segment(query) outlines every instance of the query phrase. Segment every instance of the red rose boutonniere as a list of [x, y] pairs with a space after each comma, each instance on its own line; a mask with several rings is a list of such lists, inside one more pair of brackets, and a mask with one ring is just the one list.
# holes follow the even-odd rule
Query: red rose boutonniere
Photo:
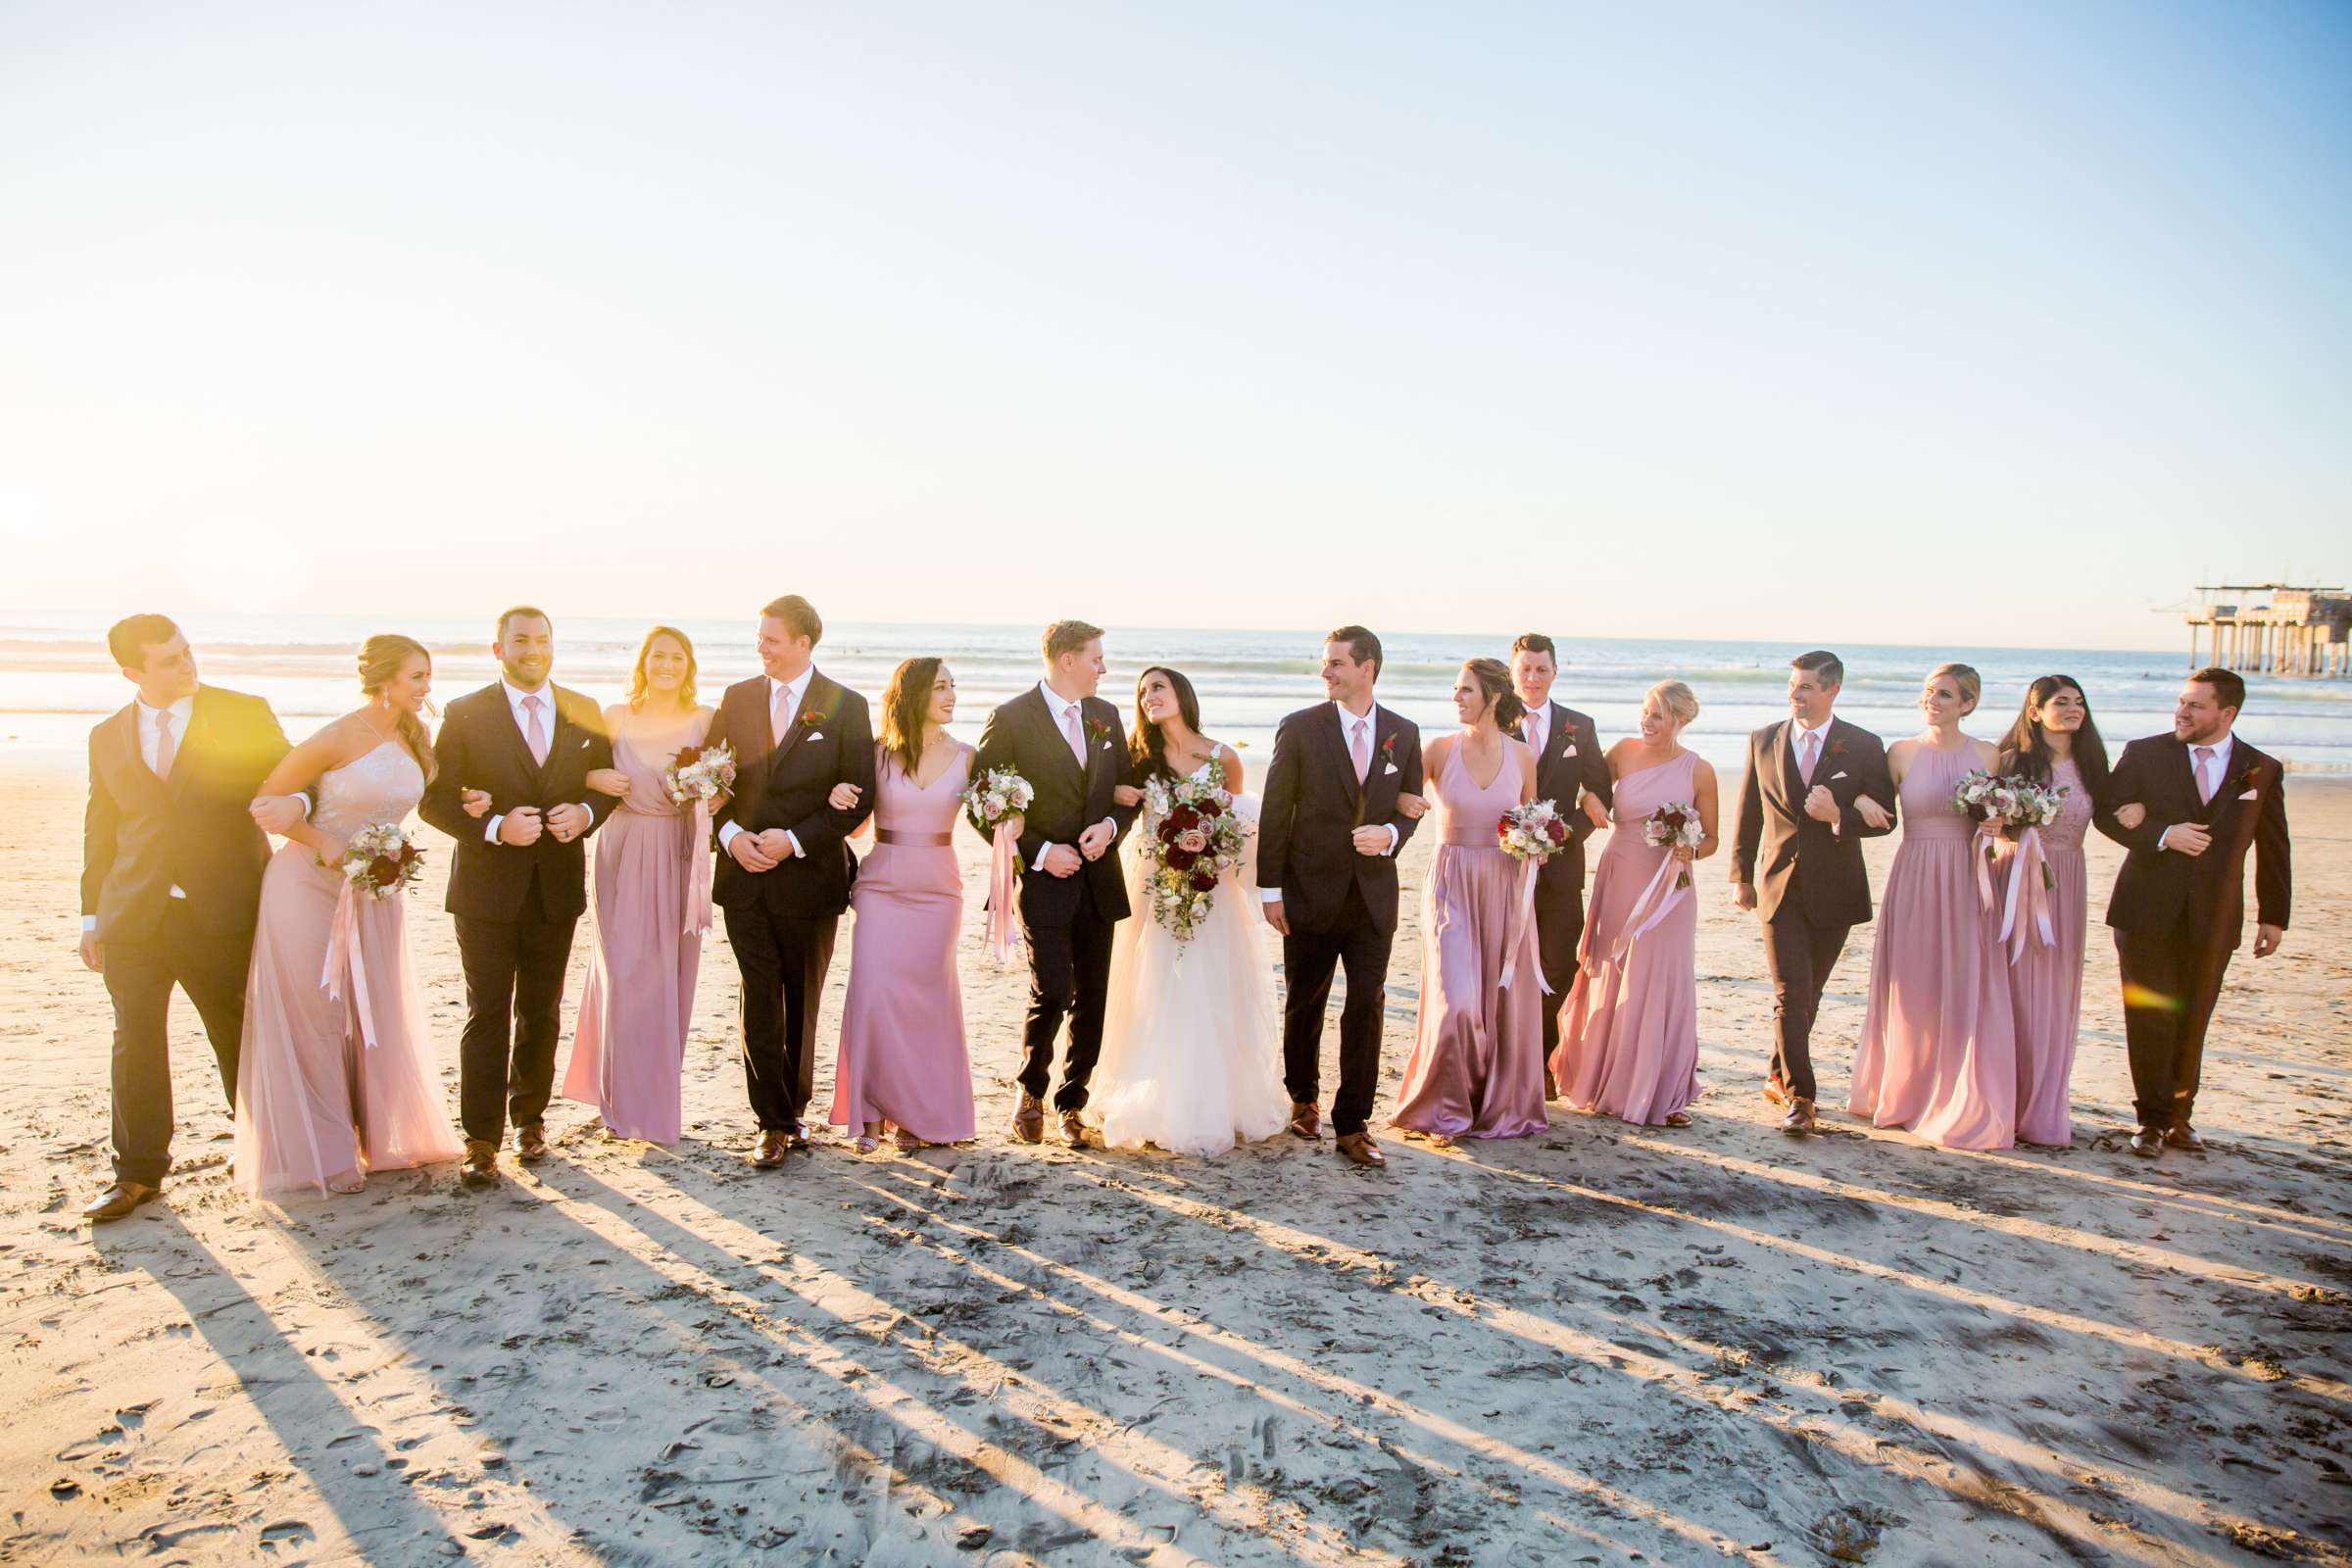
[[805, 729], [813, 730], [821, 726], [831, 716], [826, 711], [819, 710], [806, 710], [798, 716], [797, 723]]
[[1396, 760], [1396, 749], [1398, 737], [1394, 732], [1382, 741], [1378, 749], [1379, 758], [1385, 764], [1394, 765]]
[[1110, 726], [1102, 720], [1089, 718], [1086, 723], [1088, 734], [1100, 745], [1107, 745], [1111, 739], [1112, 733]]
[[1828, 748], [1827, 757], [1834, 759], [1843, 757], [1847, 750], [1845, 743], [1840, 740], [1833, 740]]

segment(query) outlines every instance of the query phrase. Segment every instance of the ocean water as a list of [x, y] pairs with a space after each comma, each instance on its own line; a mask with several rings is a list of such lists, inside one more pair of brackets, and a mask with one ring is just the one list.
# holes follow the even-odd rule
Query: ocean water
[[[455, 697], [495, 677], [488, 626], [480, 618], [225, 612], [182, 617], [206, 681], [266, 695], [296, 738], [357, 703], [353, 653], [366, 634], [402, 630], [434, 650], [438, 695]], [[2167, 728], [2185, 653], [1849, 645], [1834, 645], [1848, 666], [1840, 714], [1891, 739], [1917, 732], [1916, 693], [1928, 669], [1949, 658], [1976, 665], [1986, 692], [1971, 732], [1996, 740], [2034, 676], [2063, 671], [2082, 683], [2109, 746]], [[1554, 697], [1594, 715], [1604, 741], [1633, 731], [1643, 691], [1660, 678], [1686, 680], [1703, 708], [1686, 742], [1721, 767], [1737, 763], [1747, 732], [1784, 714], [1788, 660], [1809, 643], [1558, 638], [1563, 667]], [[1104, 639], [1110, 669], [1102, 693], [1131, 713], [1134, 678], [1148, 662], [1180, 668], [1198, 687], [1206, 730], [1262, 761], [1278, 718], [1319, 699], [1319, 632], [1119, 628]], [[0, 612], [0, 743], [13, 755], [80, 752], [90, 726], [129, 699], [130, 689], [104, 650], [105, 615]], [[946, 657], [960, 685], [959, 734], [972, 739], [990, 707], [1038, 678], [1037, 629], [1029, 626], [851, 623], [830, 626], [816, 656], [821, 668], [877, 702], [897, 662], [920, 654]], [[2352, 774], [2352, 681], [2253, 680], [2239, 731], [2300, 772]], [[1452, 723], [1449, 690], [1462, 660], [1483, 654], [1506, 659], [1511, 631], [1490, 637], [1386, 632], [1380, 701], [1434, 731]], [[618, 700], [647, 621], [565, 617], [557, 624], [557, 679], [604, 701]], [[758, 669], [752, 617], [682, 623], [696, 644], [704, 699]]]

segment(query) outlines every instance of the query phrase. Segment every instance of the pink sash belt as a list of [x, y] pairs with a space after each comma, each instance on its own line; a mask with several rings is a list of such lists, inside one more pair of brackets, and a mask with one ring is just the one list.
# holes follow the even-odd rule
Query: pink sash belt
[[882, 844], [898, 846], [943, 848], [952, 846], [954, 839], [953, 832], [932, 834], [916, 833], [898, 830], [876, 829], [876, 838]]

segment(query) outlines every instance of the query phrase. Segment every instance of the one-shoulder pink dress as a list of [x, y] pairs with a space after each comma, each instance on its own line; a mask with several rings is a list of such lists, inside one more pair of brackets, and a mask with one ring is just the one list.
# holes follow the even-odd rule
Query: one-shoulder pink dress
[[[1491, 783], [1482, 790], [1473, 779], [1456, 743], [1432, 789], [1440, 842], [1430, 866], [1423, 904], [1422, 969], [1415, 1045], [1407, 1061], [1391, 1126], [1452, 1137], [1500, 1138], [1526, 1136], [1548, 1128], [1543, 1071], [1541, 968], [1533, 921], [1518, 922], [1521, 866], [1499, 847], [1497, 821], [1520, 802], [1521, 774], [1513, 742]], [[1500, 986], [1509, 936], [1520, 929], [1512, 986]]]
[[1879, 909], [1864, 1031], [1856, 1052], [1848, 1109], [1882, 1127], [1906, 1128], [1934, 1144], [1972, 1151], [2012, 1147], [2016, 1132], [2017, 1069], [2007, 956], [1998, 940], [1998, 913], [1985, 907], [1978, 876], [1984, 854], [1976, 823], [1952, 804], [1955, 786], [1980, 761], [1972, 748], [1941, 752], [1922, 745], [1898, 789], [1902, 837]]

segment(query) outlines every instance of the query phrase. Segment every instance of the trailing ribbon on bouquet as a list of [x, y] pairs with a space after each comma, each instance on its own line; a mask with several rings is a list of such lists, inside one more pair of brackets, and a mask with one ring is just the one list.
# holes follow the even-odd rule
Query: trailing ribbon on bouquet
[[[1527, 942], [1533, 924], [1535, 893], [1542, 862], [1532, 858], [1521, 861], [1519, 897], [1509, 929], [1505, 957], [1499, 980], [1500, 987], [1507, 989], [1513, 984], [1517, 956], [1523, 944]], [[1553, 993], [1539, 963], [1536, 972], [1541, 993], [1547, 996]]]
[[346, 969], [351, 979], [353, 1000], [366, 1048], [374, 1049], [376, 1042], [365, 965], [357, 930], [357, 900], [354, 883], [344, 880], [336, 899], [320, 983], [332, 1000], [341, 1000], [341, 980]]
[[1671, 853], [1664, 858], [1635, 904], [1610, 954], [1610, 962], [1622, 964], [1635, 941], [1658, 925], [1691, 892], [1677, 876], [1683, 865]]
[[2046, 853], [2036, 827], [2028, 826], [2020, 838], [2005, 900], [1999, 938], [2010, 947], [2010, 964], [2016, 964], [2029, 947], [2029, 923], [2018, 919], [2021, 895], [2033, 929], [2037, 930], [2043, 947], [2056, 947], [2048, 891], [2049, 872]]
[[1000, 821], [994, 829], [985, 953], [1000, 966], [1009, 966], [1019, 956], [1019, 936], [1014, 923], [1013, 906], [1017, 893], [1017, 838], [1010, 821]]
[[712, 905], [713, 858], [710, 840], [710, 802], [699, 797], [693, 802], [688, 856], [689, 861], [684, 935], [699, 936], [708, 933], [713, 923]]

